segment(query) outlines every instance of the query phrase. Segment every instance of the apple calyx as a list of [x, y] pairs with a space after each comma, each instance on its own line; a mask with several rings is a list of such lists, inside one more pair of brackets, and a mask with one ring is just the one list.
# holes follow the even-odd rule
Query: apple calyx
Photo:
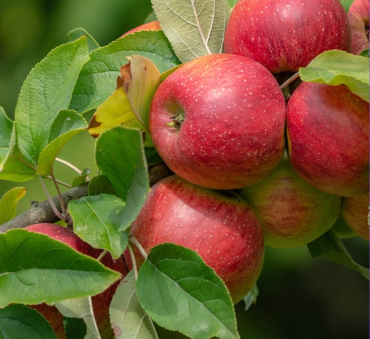
[[170, 118], [172, 120], [171, 122], [166, 125], [170, 127], [175, 127], [179, 131], [184, 120], [184, 112], [180, 112]]

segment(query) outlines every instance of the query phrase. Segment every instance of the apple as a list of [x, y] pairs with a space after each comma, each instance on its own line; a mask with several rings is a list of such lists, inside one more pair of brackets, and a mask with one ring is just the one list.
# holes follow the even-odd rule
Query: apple
[[315, 188], [307, 183], [296, 174], [291, 165], [287, 156], [284, 157], [275, 170], [268, 176], [256, 184], [242, 189], [238, 191], [240, 195], [248, 201], [259, 217], [264, 232], [265, 244], [272, 247], [285, 248], [290, 248], [302, 246], [314, 240], [323, 234], [331, 228], [339, 216], [341, 203], [341, 197], [329, 194]]
[[306, 181], [313, 186], [331, 194], [347, 197], [369, 193], [369, 103], [354, 94], [344, 85], [334, 86], [316, 83], [303, 82], [293, 93], [287, 105], [287, 131], [289, 156], [294, 170]]
[[121, 36], [122, 37], [140, 31], [156, 31], [161, 30], [161, 28], [159, 22], [160, 21], [155, 20], [138, 26], [128, 31]]
[[349, 9], [348, 13], [348, 17], [351, 29], [351, 53], [358, 55], [364, 51], [369, 49], [369, 0], [354, 0]]
[[[102, 253], [102, 251], [94, 248], [80, 239], [72, 230], [59, 225], [48, 223], [41, 223], [28, 226], [24, 228], [29, 231], [46, 235], [54, 239], [62, 242], [84, 254], [96, 258]], [[92, 297], [92, 301], [94, 314], [100, 333], [103, 338], [113, 338], [113, 332], [111, 328], [109, 314], [109, 306], [119, 282], [117, 282], [110, 286], [107, 290], [100, 294]], [[42, 313], [52, 326], [57, 334], [58, 338], [66, 338], [63, 323], [63, 317], [56, 308], [55, 306], [50, 306], [46, 304], [32, 305], [32, 307]], [[127, 269], [123, 258], [114, 261], [111, 256], [107, 254], [103, 258], [101, 262], [106, 266], [121, 273], [124, 277], [127, 273]]]
[[268, 70], [258, 63], [246, 57], [227, 54], [213, 54], [196, 58], [177, 69], [160, 84], [152, 100], [149, 117], [149, 128], [153, 143], [162, 159], [173, 172], [191, 183], [211, 189], [231, 189], [240, 188], [255, 183], [271, 172], [283, 155], [285, 143], [284, 136], [286, 104], [283, 95], [276, 80]]
[[246, 56], [258, 61], [273, 73], [277, 73], [286, 71], [293, 72], [298, 71], [299, 67], [304, 67], [319, 54], [327, 50], [337, 49], [350, 51], [350, 28], [347, 14], [338, 0], [239, 0], [233, 9], [226, 28], [224, 43], [224, 52]]
[[[264, 242], [262, 228], [256, 215], [247, 202], [233, 191], [219, 191], [207, 189], [191, 184], [178, 176], [174, 175], [163, 179], [154, 185], [139, 215], [131, 227], [131, 236], [135, 237], [147, 254], [154, 246], [164, 243], [171, 243], [183, 246], [197, 252], [225, 283], [235, 304], [240, 301], [252, 287], [258, 278], [262, 266], [264, 253]], [[133, 245], [136, 259], [139, 268], [144, 260], [137, 248]]]
[[360, 196], [343, 198], [341, 210], [341, 214], [343, 218], [352, 230], [366, 240], [369, 241], [369, 194], [365, 194]]

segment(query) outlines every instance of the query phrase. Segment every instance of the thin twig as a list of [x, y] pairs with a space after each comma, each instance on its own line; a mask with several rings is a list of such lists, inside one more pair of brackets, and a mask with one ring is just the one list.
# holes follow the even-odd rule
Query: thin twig
[[282, 90], [286, 87], [288, 86], [294, 81], [299, 78], [300, 75], [299, 72], [297, 72], [294, 74], [281, 85], [280, 84], [280, 89]]
[[80, 175], [82, 174], [82, 171], [78, 168], [72, 164], [67, 161], [60, 158], [56, 158], [55, 161], [64, 165], [68, 167]]
[[137, 264], [133, 249], [131, 245], [132, 244], [128, 244], [128, 247], [130, 255], [132, 261], [134, 273], [135, 279], [136, 281], [138, 277], [138, 271]]
[[135, 237], [131, 236], [130, 239], [131, 242], [137, 247], [141, 254], [145, 259], [146, 261], [148, 257], [148, 256], [144, 249], [137, 239]]

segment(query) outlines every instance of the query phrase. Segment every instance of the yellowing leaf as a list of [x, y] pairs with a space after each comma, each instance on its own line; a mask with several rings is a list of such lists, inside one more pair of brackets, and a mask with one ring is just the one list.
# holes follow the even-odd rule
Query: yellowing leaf
[[26, 188], [22, 187], [15, 187], [10, 190], [11, 191], [6, 192], [2, 198], [0, 200], [0, 225], [14, 218], [16, 214], [16, 210], [18, 205], [19, 200], [24, 197], [27, 191]]
[[109, 130], [114, 127], [123, 126], [141, 128], [142, 126], [136, 117], [133, 111], [129, 100], [123, 88], [124, 87], [118, 87], [113, 93], [103, 104], [99, 106], [92, 119], [89, 126], [88, 131], [92, 136], [97, 137], [105, 131]]
[[140, 119], [144, 126], [146, 131], [148, 131], [148, 117], [150, 105], [155, 92], [159, 85], [161, 80], [161, 75], [158, 69], [152, 61], [139, 55], [127, 57], [130, 63], [121, 68], [121, 76], [123, 80], [123, 86], [130, 101], [132, 107], [138, 118]]
[[117, 80], [118, 87], [108, 99], [104, 103], [99, 106], [90, 123], [89, 130], [90, 134], [96, 137], [102, 133], [114, 127], [122, 126], [130, 128], [138, 128], [148, 132], [148, 119], [150, 104], [155, 92], [161, 81], [161, 73], [152, 61], [139, 55], [128, 57], [130, 62], [122, 67], [120, 71], [121, 75]]

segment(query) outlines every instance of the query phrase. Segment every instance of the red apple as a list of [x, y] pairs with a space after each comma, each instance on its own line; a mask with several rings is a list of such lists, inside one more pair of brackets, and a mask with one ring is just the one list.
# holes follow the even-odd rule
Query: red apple
[[350, 28], [346, 12], [338, 0], [240, 0], [235, 6], [232, 12], [226, 28], [224, 47], [225, 52], [246, 56], [258, 61], [273, 73], [277, 73], [285, 71], [296, 72], [300, 67], [304, 67], [319, 54], [327, 50], [336, 49], [350, 51]]
[[348, 16], [351, 29], [351, 53], [358, 55], [364, 51], [369, 49], [369, 0], [354, 0], [348, 11]]
[[[100, 255], [102, 251], [94, 248], [80, 239], [72, 230], [55, 224], [45, 223], [40, 224], [36, 224], [25, 227], [28, 231], [47, 235], [52, 238], [68, 245], [78, 251], [86, 255], [96, 258]], [[110, 325], [109, 310], [109, 306], [119, 282], [116, 282], [105, 291], [98, 295], [92, 297], [92, 301], [94, 314], [100, 333], [103, 338], [113, 338], [113, 332]], [[53, 327], [59, 339], [60, 338], [66, 338], [63, 323], [63, 317], [55, 307], [44, 304], [31, 306], [43, 314]], [[119, 272], [124, 276], [128, 273], [123, 258], [114, 261], [111, 256], [107, 254], [102, 260], [102, 264], [110, 268]]]
[[341, 214], [343, 218], [353, 231], [360, 236], [368, 241], [369, 241], [369, 194], [359, 195], [361, 196], [343, 198], [341, 210]]
[[288, 103], [287, 112], [287, 130], [289, 155], [293, 167], [300, 176], [310, 184], [329, 193], [346, 197], [364, 194], [368, 193], [369, 180], [369, 103], [349, 91], [345, 85], [333, 86], [309, 82], [300, 84], [293, 93]]
[[[257, 217], [247, 202], [234, 192], [230, 191], [215, 191], [194, 185], [175, 175], [163, 179], [154, 185], [138, 217], [131, 227], [132, 236], [136, 238], [148, 254], [155, 245], [166, 243], [172, 243], [189, 248], [197, 252], [203, 259], [224, 281], [229, 290], [235, 304], [242, 299], [255, 283], [259, 275], [263, 261], [264, 245], [262, 229]], [[139, 267], [144, 260], [135, 246], [134, 249]]]
[[160, 22], [155, 20], [138, 26], [128, 31], [121, 36], [122, 37], [140, 31], [156, 31], [161, 30], [161, 28], [159, 23]]
[[266, 68], [251, 59], [235, 55], [221, 54], [212, 54], [195, 59], [182, 66], [165, 79], [158, 88], [152, 101], [149, 119], [150, 134], [159, 154], [170, 169], [176, 174], [190, 182], [207, 188], [218, 189], [235, 189], [255, 183], [272, 171], [282, 157], [284, 150], [285, 100], [276, 80]]
[[263, 228], [265, 240], [265, 244], [272, 247], [287, 248], [302, 246], [314, 240], [330, 229], [338, 218], [340, 211], [341, 197], [328, 194], [310, 185], [298, 176], [291, 166], [289, 159], [285, 156], [274, 171], [270, 175], [254, 185], [239, 190], [239, 193], [248, 201], [259, 217]]

